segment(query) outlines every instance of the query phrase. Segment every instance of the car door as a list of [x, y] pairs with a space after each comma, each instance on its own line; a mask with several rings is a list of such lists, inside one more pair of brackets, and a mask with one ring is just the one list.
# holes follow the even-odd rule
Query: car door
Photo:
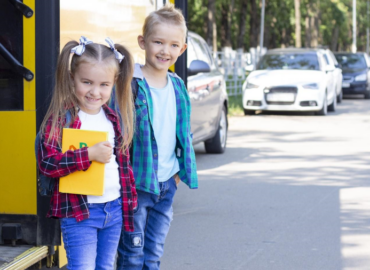
[[[198, 142], [201, 138], [205, 136], [205, 127], [207, 119], [206, 114], [206, 102], [205, 98], [208, 94], [206, 88], [207, 82], [202, 74], [197, 74], [192, 76], [188, 76], [187, 83], [188, 91], [191, 103], [192, 108], [191, 113], [191, 125], [193, 136], [193, 142]], [[198, 60], [191, 37], [189, 35], [188, 39], [187, 58], [187, 65], [189, 69], [190, 63], [194, 60]]]
[[327, 81], [327, 101], [329, 106], [332, 103], [336, 97], [335, 83], [334, 74], [335, 68], [334, 63], [330, 61], [328, 55], [325, 53], [323, 53], [325, 69], [326, 73]]
[[369, 90], [370, 88], [370, 59], [368, 54], [366, 53], [364, 53], [364, 57], [367, 65], [368, 70], [367, 73], [367, 90]]
[[196, 89], [200, 96], [202, 100], [201, 104], [202, 108], [201, 110], [203, 113], [203, 129], [201, 132], [201, 137], [203, 141], [203, 139], [212, 137], [216, 131], [218, 127], [218, 123], [220, 115], [221, 95], [221, 88], [223, 77], [222, 75], [216, 68], [208, 46], [202, 38], [193, 34], [191, 38], [194, 49], [197, 56], [197, 59], [206, 62], [210, 67], [210, 72], [199, 74], [197, 78]]
[[330, 60], [333, 64], [335, 68], [334, 72], [335, 87], [335, 91], [337, 96], [341, 94], [340, 93], [342, 89], [342, 78], [343, 80], [342, 70], [339, 65], [334, 55], [331, 51], [328, 51], [328, 55]]
[[219, 120], [223, 104], [222, 101], [222, 88], [224, 83], [224, 79], [223, 75], [217, 68], [213, 58], [210, 50], [208, 46], [204, 40], [200, 40], [203, 45], [204, 53], [208, 56], [211, 70], [212, 71], [206, 75], [210, 78], [209, 89], [209, 96], [208, 100], [207, 107], [209, 114], [210, 134], [213, 135], [218, 128]]

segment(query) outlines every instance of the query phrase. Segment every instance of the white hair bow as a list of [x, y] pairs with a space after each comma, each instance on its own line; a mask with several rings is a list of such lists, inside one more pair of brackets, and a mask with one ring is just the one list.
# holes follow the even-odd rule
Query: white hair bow
[[114, 53], [115, 54], [115, 58], [119, 61], [120, 64], [124, 58], [124, 55], [123, 55], [115, 49], [114, 44], [114, 43], [108, 36], [105, 40], [108, 44], [110, 48]]
[[88, 44], [90, 44], [94, 42], [90, 40], [83, 36], [81, 36], [80, 39], [80, 44], [77, 46], [71, 49], [71, 53], [74, 53], [81, 56], [84, 52], [85, 50], [85, 46]]

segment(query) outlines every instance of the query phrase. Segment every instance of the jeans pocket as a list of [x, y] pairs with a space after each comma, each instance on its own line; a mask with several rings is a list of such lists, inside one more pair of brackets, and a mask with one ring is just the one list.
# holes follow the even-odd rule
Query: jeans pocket
[[[181, 181], [181, 180], [177, 174], [171, 178], [173, 178], [173, 180], [174, 186], [177, 191], [178, 185]], [[179, 183], [178, 181], [177, 183], [176, 177], [177, 175]]]

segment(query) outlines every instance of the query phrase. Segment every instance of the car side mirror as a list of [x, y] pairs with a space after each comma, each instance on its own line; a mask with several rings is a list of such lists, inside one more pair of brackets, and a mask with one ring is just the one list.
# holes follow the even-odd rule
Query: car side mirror
[[209, 64], [204, 61], [200, 60], [193, 60], [190, 64], [189, 68], [188, 69], [188, 76], [196, 75], [197, 74], [203, 72], [203, 73], [210, 72], [211, 69], [210, 68]]
[[325, 67], [325, 71], [327, 72], [331, 72], [335, 70], [334, 69], [333, 66], [328, 65]]

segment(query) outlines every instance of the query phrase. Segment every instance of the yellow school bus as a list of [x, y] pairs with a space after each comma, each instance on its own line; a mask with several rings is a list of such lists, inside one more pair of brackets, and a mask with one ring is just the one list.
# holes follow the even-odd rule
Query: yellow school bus
[[[37, 170], [34, 147], [34, 140], [49, 104], [53, 87], [57, 58], [62, 47], [70, 40], [78, 40], [82, 34], [95, 42], [102, 43], [108, 35], [113, 41], [128, 46], [136, 62], [144, 63], [144, 54], [137, 45], [137, 36], [141, 31], [145, 16], [150, 12], [160, 7], [166, 2], [171, 2], [186, 12], [186, 1], [138, 0], [23, 0], [0, 0], [0, 169], [0, 269], [34, 269], [51, 268], [58, 269], [64, 267], [67, 261], [62, 244], [59, 220], [45, 218], [49, 207], [50, 197], [39, 196], [37, 184]], [[185, 66], [186, 60], [180, 60], [175, 66], [177, 73], [186, 72]]]

